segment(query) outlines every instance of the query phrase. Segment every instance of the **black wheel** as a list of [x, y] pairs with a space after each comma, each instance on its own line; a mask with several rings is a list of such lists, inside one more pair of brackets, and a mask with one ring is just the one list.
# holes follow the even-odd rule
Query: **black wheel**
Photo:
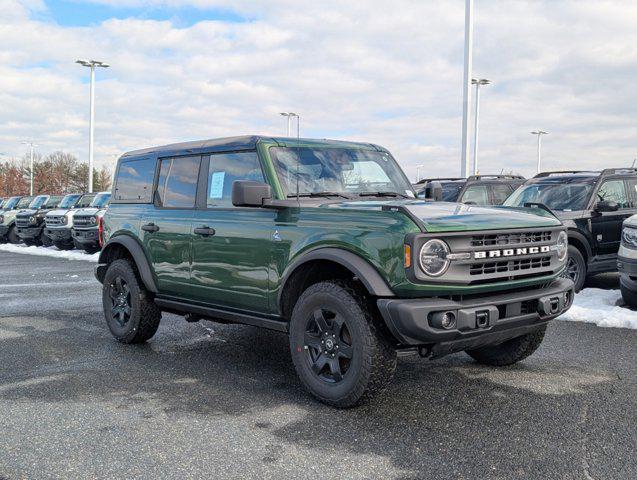
[[467, 354], [480, 363], [493, 366], [504, 366], [516, 363], [526, 358], [536, 351], [542, 342], [545, 334], [546, 325], [536, 331], [528, 334], [517, 337], [497, 345], [488, 346], [466, 351]]
[[322, 402], [338, 407], [351, 407], [365, 402], [382, 391], [392, 379], [396, 366], [396, 352], [390, 343], [379, 320], [369, 308], [367, 299], [348, 282], [338, 281], [326, 281], [312, 285], [301, 295], [294, 308], [290, 324], [290, 344], [292, 357], [297, 373], [306, 389]]
[[574, 288], [575, 292], [579, 292], [583, 288], [586, 277], [587, 269], [585, 259], [579, 250], [574, 245], [568, 245], [568, 256], [566, 268], [562, 275], [565, 278], [571, 279], [575, 284]]
[[10, 243], [15, 244], [17, 244], [21, 242], [21, 240], [17, 233], [15, 225], [14, 225], [12, 226], [11, 226], [7, 234], [7, 239]]
[[27, 246], [34, 246], [38, 244], [32, 239], [22, 239], [22, 242]]
[[620, 288], [622, 297], [624, 301], [629, 307], [633, 308], [637, 308], [637, 291], [631, 289], [626, 286], [620, 281]]
[[84, 248], [82, 244], [74, 239], [73, 240], [73, 248], [80, 250], [84, 250], [82, 249]]
[[72, 250], [74, 247], [74, 245], [59, 241], [52, 241], [53, 245], [60, 250]]
[[135, 268], [128, 260], [122, 259], [114, 261], [110, 264], [104, 277], [102, 293], [105, 318], [112, 335], [119, 341], [123, 343], [142, 343], [151, 338], [157, 331], [161, 318], [161, 312], [139, 280]]
[[42, 246], [47, 247], [49, 247], [53, 245], [53, 243], [52, 241], [43, 231], [40, 236], [40, 239]]

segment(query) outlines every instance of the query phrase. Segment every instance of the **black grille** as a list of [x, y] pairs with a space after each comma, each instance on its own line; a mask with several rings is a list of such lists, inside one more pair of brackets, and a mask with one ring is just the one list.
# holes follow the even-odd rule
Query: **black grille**
[[96, 223], [92, 223], [91, 219], [95, 217], [91, 215], [83, 215], [81, 216], [75, 215], [73, 219], [74, 228], [75, 227], [91, 227], [96, 226]]
[[65, 225], [65, 223], [63, 223], [63, 220], [64, 216], [60, 215], [56, 216], [47, 216], [45, 220], [46, 226], [50, 227], [51, 226], [58, 226]]
[[550, 242], [552, 238], [552, 231], [538, 231], [534, 232], [516, 232], [496, 234], [473, 235], [471, 239], [471, 246], [476, 247], [496, 246], [505, 245], [514, 245], [531, 243]]
[[540, 268], [549, 267], [551, 262], [551, 257], [548, 256], [541, 257], [513, 260], [497, 262], [480, 263], [472, 264], [470, 267], [470, 275], [479, 275], [522, 271]]
[[20, 228], [30, 227], [30, 220], [29, 222], [30, 215], [18, 215], [20, 216], [16, 216], [16, 226]]

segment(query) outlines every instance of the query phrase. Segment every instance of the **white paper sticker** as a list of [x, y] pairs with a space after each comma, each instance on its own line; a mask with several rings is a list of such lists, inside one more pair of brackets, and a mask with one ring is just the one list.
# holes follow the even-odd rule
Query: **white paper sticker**
[[209, 189], [209, 193], [208, 197], [212, 199], [221, 199], [223, 195], [223, 190], [225, 175], [225, 171], [218, 172], [214, 172], [211, 177]]

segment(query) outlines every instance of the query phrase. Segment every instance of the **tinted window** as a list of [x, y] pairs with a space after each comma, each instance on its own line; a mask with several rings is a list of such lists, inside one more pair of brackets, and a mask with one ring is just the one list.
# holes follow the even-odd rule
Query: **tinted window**
[[464, 184], [463, 182], [457, 182], [453, 183], [442, 183], [442, 201], [451, 202], [456, 202], [458, 198], [459, 193]]
[[61, 202], [62, 198], [61, 196], [51, 196], [48, 200], [44, 206], [44, 208], [53, 208], [55, 207]]
[[14, 208], [18, 203], [20, 199], [20, 197], [12, 197], [8, 199], [3, 206], [3, 208], [9, 210]]
[[607, 201], [616, 202], [619, 206], [619, 208], [629, 208], [630, 206], [627, 197], [624, 182], [623, 180], [610, 180], [604, 182], [600, 187], [597, 193], [597, 201]]
[[153, 200], [151, 194], [155, 171], [155, 160], [147, 158], [146, 159], [126, 160], [122, 161], [119, 167], [114, 194], [114, 200], [123, 203], [149, 203]]
[[78, 194], [70, 194], [65, 196], [62, 200], [59, 205], [59, 208], [66, 209], [72, 208], [81, 196]]
[[93, 194], [89, 194], [87, 195], [83, 195], [74, 208], [85, 208], [89, 206], [95, 197], [95, 195]]
[[200, 165], [201, 157], [184, 157], [168, 158], [160, 160], [160, 174], [157, 186], [157, 199], [159, 206], [174, 208], [193, 208], [195, 205], [197, 184]]
[[507, 206], [522, 207], [527, 203], [542, 203], [552, 210], [571, 211], [582, 210], [586, 208], [593, 186], [587, 183], [532, 183], [518, 188], [503, 204]]
[[493, 195], [494, 205], [501, 205], [511, 193], [512, 191], [511, 187], [506, 184], [495, 184], [491, 186]]
[[99, 208], [106, 206], [109, 203], [111, 195], [110, 193], [101, 193], [96, 195], [93, 201], [90, 206], [92, 207]]
[[48, 199], [48, 196], [36, 196], [32, 201], [29, 206], [30, 209], [38, 209], [43, 206]]
[[487, 205], [489, 204], [487, 187], [484, 185], [475, 185], [467, 187], [460, 200], [461, 203], [470, 203], [478, 205]]
[[207, 206], [231, 206], [232, 185], [234, 181], [241, 180], [249, 180], [253, 181], [264, 182], [264, 178], [256, 152], [240, 152], [236, 153], [227, 153], [211, 155], [210, 160], [207, 191]]

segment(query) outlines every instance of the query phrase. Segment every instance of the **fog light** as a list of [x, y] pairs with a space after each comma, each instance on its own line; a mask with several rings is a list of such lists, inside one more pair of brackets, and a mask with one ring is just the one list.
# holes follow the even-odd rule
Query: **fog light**
[[431, 321], [432, 326], [436, 328], [440, 328], [448, 330], [453, 329], [456, 325], [456, 314], [452, 311], [445, 312], [438, 312], [433, 315]]

